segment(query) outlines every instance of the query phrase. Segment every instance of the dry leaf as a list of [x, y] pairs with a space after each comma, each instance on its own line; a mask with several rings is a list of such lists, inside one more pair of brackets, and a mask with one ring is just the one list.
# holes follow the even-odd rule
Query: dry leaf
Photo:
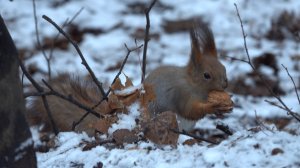
[[183, 142], [183, 145], [193, 146], [194, 145], [198, 143], [199, 142], [195, 139], [187, 139], [187, 140]]
[[117, 90], [121, 90], [124, 89], [124, 85], [122, 84], [120, 79], [118, 77], [115, 82], [112, 84], [111, 89], [113, 91]]
[[152, 85], [148, 84], [144, 84], [144, 89], [145, 93], [142, 93], [141, 96], [140, 100], [141, 106], [142, 107], [146, 109], [148, 108], [149, 101], [150, 102], [152, 101], [156, 98], [154, 90]]
[[169, 111], [167, 111], [162, 113], [157, 115], [157, 116], [146, 123], [142, 126], [144, 131], [143, 131], [146, 138], [157, 144], [162, 145], [171, 145], [176, 146], [179, 135], [170, 130], [170, 129], [174, 129], [178, 130], [178, 126], [176, 118], [176, 116], [173, 112]]
[[108, 120], [104, 119], [99, 119], [94, 125], [95, 130], [99, 131], [99, 132], [107, 134], [105, 133], [107, 133], [109, 128], [111, 125], [111, 124]]
[[124, 74], [126, 78], [125, 87], [126, 88], [134, 86], [130, 78]]
[[128, 144], [137, 142], [138, 140], [138, 136], [137, 136], [131, 131], [127, 129], [120, 129], [116, 130], [113, 134], [113, 138], [116, 142], [117, 145], [123, 145], [124, 143], [128, 143]]
[[108, 99], [109, 107], [114, 110], [118, 109], [122, 109], [124, 108], [124, 104], [119, 100], [118, 96], [117, 96], [113, 94], [111, 94]]
[[99, 112], [99, 113], [104, 115], [107, 114], [111, 113], [113, 111], [112, 108], [111, 109], [108, 101], [102, 101], [100, 105], [96, 108], [96, 111]]
[[138, 100], [139, 96], [140, 95], [138, 91], [137, 91], [132, 94], [122, 99], [122, 101], [125, 106], [129, 106]]

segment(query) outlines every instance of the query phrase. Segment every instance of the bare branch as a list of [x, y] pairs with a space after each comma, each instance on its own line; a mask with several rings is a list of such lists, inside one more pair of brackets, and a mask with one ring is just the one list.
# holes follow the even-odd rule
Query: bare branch
[[299, 106], [300, 104], [300, 100], [297, 88], [293, 78], [290, 74], [287, 68], [288, 67], [286, 67], [282, 64], [281, 63], [282, 66], [286, 71], [292, 82], [294, 86], [295, 92], [298, 100]]
[[[251, 67], [253, 71], [260, 79], [263, 83], [264, 85], [272, 96], [278, 100], [282, 106], [285, 111], [287, 111], [288, 114], [293, 116], [294, 118], [300, 122], [300, 118], [299, 118], [297, 113], [291, 111], [283, 101], [280, 96], [273, 92], [273, 91], [270, 87], [270, 85], [269, 85], [261, 74], [257, 72], [257, 70], [252, 63], [250, 57], [248, 50], [246, 38], [247, 37], [245, 33], [242, 20], [237, 6], [235, 2], [234, 5], [236, 9], [237, 15], [241, 25], [242, 33], [244, 41], [244, 46], [246, 53], [248, 61], [243, 61], [241, 62], [246, 62]], [[235, 59], [238, 60], [240, 59]]]
[[42, 96], [45, 95], [46, 96], [51, 95], [51, 92], [47, 91], [49, 92], [44, 92], [46, 91], [42, 92], [27, 92], [23, 94], [24, 99], [25, 98], [32, 97]]
[[[128, 48], [126, 44], [124, 44], [125, 48], [127, 49], [127, 53], [118, 72], [112, 82], [111, 85], [112, 86], [119, 77], [119, 76], [123, 70], [124, 67], [131, 52], [132, 52], [141, 48], [142, 47], [144, 46], [142, 45], [141, 45], [137, 47], [130, 49]], [[110, 87], [106, 94], [107, 97], [111, 91], [111, 89]]]
[[36, 5], [35, 0], [32, 0], [33, 6], [34, 19], [35, 25], [36, 41], [37, 39], [38, 48], [41, 50], [44, 57], [47, 63], [48, 71], [48, 79], [51, 79], [51, 67], [50, 62], [51, 58], [46, 55], [45, 51], [42, 46], [40, 40], [38, 27], [38, 23], [36, 11]]
[[[23, 63], [19, 57], [18, 58], [19, 64], [24, 74], [32, 84], [37, 90], [38, 92], [43, 93], [44, 91], [44, 90], [32, 77], [28, 72], [25, 67]], [[42, 100], [46, 110], [48, 116], [50, 120], [51, 125], [55, 135], [57, 135], [59, 131], [58, 130], [53, 118], [46, 98], [46, 95], [42, 95]]]
[[146, 72], [146, 63], [147, 55], [148, 41], [150, 40], [149, 36], [150, 22], [149, 14], [152, 8], [156, 2], [158, 0], [153, 0], [148, 8], [145, 9], [146, 21], [146, 25], [144, 41], [143, 59], [142, 70], [142, 77], [141, 82], [143, 82], [145, 78]]
[[284, 110], [286, 109], [282, 106], [281, 106], [274, 102], [267, 100], [263, 100], [273, 106], [275, 106], [283, 110]]
[[54, 26], [60, 33], [64, 35], [67, 40], [73, 45], [80, 57], [82, 61], [82, 64], [85, 66], [92, 78], [95, 83], [103, 96], [104, 99], [107, 99], [105, 92], [102, 86], [102, 83], [99, 82], [94, 73], [86, 61], [79, 47], [64, 30], [63, 30], [52, 20], [47, 16], [45, 15], [43, 15], [43, 18]]

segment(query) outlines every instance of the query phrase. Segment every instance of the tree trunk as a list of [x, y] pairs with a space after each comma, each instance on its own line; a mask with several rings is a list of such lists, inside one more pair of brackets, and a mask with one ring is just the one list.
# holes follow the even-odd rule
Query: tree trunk
[[33, 147], [33, 142], [29, 128], [24, 116], [25, 107], [22, 88], [19, 76], [19, 69], [18, 54], [16, 48], [0, 14], [0, 167], [7, 167], [11, 168], [18, 167], [36, 167], [36, 160], [35, 153]]

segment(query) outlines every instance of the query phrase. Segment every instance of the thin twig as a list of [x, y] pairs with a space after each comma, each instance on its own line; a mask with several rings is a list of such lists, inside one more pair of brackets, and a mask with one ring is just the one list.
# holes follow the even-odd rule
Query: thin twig
[[222, 124], [217, 124], [216, 127], [216, 129], [218, 129], [227, 134], [227, 135], [231, 135], [229, 136], [233, 135], [233, 133], [230, 129], [228, 125], [225, 125], [221, 123]]
[[[71, 24], [76, 18], [83, 10], [85, 8], [81, 7], [83, 8], [79, 8], [81, 9], [77, 12], [75, 14], [71, 19], [70, 22], [68, 18], [66, 20], [61, 27], [63, 29], [67, 26]], [[51, 49], [49, 53], [49, 59], [52, 59], [53, 55], [54, 47], [54, 45], [58, 39], [58, 38], [60, 34], [60, 32], [58, 32], [54, 39], [52, 43]]]
[[263, 100], [273, 106], [275, 106], [283, 110], [284, 110], [286, 109], [282, 106], [281, 106], [274, 102], [267, 100]]
[[195, 139], [207, 142], [212, 144], [216, 144], [214, 145], [218, 144], [218, 143], [204, 138], [193, 134], [189, 133], [184, 130], [180, 131], [176, 129], [169, 129], [175, 133], [183, 135], [189, 136]]
[[232, 60], [233, 61], [240, 61], [248, 64], [248, 61], [246, 60], [241, 59], [229, 56], [224, 56]]
[[[273, 133], [274, 133], [274, 131], [268, 127], [266, 126], [264, 122], [260, 120], [257, 114], [256, 110], [254, 111], [255, 113], [255, 119], [259, 127], [260, 128], [264, 128], [264, 129], [269, 131]], [[263, 129], [260, 130], [264, 132], [262, 133], [265, 133], [267, 136], [267, 132], [266, 134]]]
[[[80, 57], [82, 61], [81, 63], [83, 64], [88, 71], [92, 78], [95, 83], [103, 96], [105, 96], [105, 92], [102, 86], [102, 83], [99, 82], [94, 73], [86, 61], [85, 58], [82, 53], [79, 47], [76, 42], [74, 42], [68, 34], [63, 30], [52, 20], [47, 16], [45, 15], [41, 16], [47, 21], [53, 25], [60, 33], [64, 35], [67, 40], [73, 45]], [[107, 97], [104, 97], [102, 98], [107, 99]]]
[[[77, 126], [78, 125], [88, 116], [89, 112], [87, 112], [77, 121], [73, 121], [72, 126], [72, 131], [76, 131], [75, 130]], [[102, 101], [100, 102], [103, 102], [103, 98]]]
[[32, 0], [33, 6], [34, 19], [35, 25], [36, 41], [37, 39], [38, 48], [41, 50], [44, 57], [47, 63], [48, 71], [48, 79], [51, 79], [51, 67], [50, 62], [51, 58], [46, 55], [45, 51], [42, 46], [40, 40], [38, 27], [38, 23], [36, 11], [36, 5], [35, 0]]
[[[300, 117], [299, 119], [297, 114], [296, 116], [297, 113], [291, 111], [283, 101], [280, 96], [275, 93], [274, 92], [270, 87], [270, 86], [266, 81], [263, 76], [259, 73], [257, 71], [253, 64], [252, 64], [248, 50], [246, 38], [247, 37], [245, 33], [242, 20], [237, 6], [235, 2], [234, 5], [236, 9], [236, 12], [241, 25], [242, 33], [244, 41], [244, 46], [246, 53], [248, 61], [247, 59], [246, 63], [251, 67], [254, 72], [260, 79], [263, 83], [264, 85], [272, 96], [278, 100], [283, 107], [286, 112], [300, 122]], [[240, 59], [235, 59], [238, 60]], [[244, 62], [246, 61], [241, 61]]]
[[295, 92], [298, 100], [299, 106], [300, 104], [300, 100], [297, 88], [293, 78], [289, 72], [287, 68], [288, 67], [286, 67], [282, 64], [281, 63], [282, 66], [286, 71], [292, 82], [294, 86]]
[[46, 91], [42, 92], [27, 92], [23, 94], [24, 99], [25, 98], [32, 97], [37, 97], [45, 95], [46, 96], [51, 95], [51, 92], [47, 91], [49, 92], [44, 92]]
[[142, 78], [141, 80], [142, 84], [145, 78], [146, 72], [146, 65], [147, 53], [148, 43], [150, 39], [149, 37], [150, 21], [149, 14], [152, 8], [156, 2], [158, 0], [153, 0], [149, 7], [145, 9], [146, 21], [146, 25], [144, 41], [143, 59], [142, 70]]
[[[19, 64], [24, 74], [27, 78], [37, 90], [38, 92], [43, 93], [44, 91], [44, 90], [32, 77], [28, 72], [25, 67], [23, 63], [19, 57], [18, 58]], [[42, 100], [46, 110], [48, 116], [50, 120], [50, 124], [51, 123], [54, 134], [57, 135], [58, 133], [59, 132], [57, 127], [55, 123], [49, 106], [48, 103], [46, 96], [47, 95], [42, 95]]]

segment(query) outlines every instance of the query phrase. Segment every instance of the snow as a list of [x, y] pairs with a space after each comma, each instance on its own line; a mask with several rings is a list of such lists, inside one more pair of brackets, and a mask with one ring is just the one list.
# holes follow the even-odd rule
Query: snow
[[[91, 167], [100, 161], [107, 167], [176, 167], [180, 168], [185, 167], [256, 167], [284, 167], [295, 164], [299, 164], [299, 157], [300, 157], [298, 144], [300, 137], [289, 134], [281, 131], [269, 132], [250, 133], [247, 131], [242, 131], [235, 134], [228, 139], [217, 146], [211, 147], [205, 144], [201, 146], [193, 146], [179, 145], [176, 149], [170, 148], [157, 149], [153, 150], [136, 146], [139, 148], [123, 149], [117, 149], [109, 150], [101, 146], [97, 146], [89, 151], [82, 152], [81, 149], [80, 143], [82, 139], [89, 140], [85, 135], [73, 133], [60, 133], [58, 137], [58, 144], [61, 144], [53, 151], [38, 154], [38, 160], [40, 164], [40, 167], [70, 167], [70, 163], [84, 163], [84, 167]], [[272, 155], [272, 150], [276, 148], [282, 149], [284, 153], [279, 153], [276, 155]]]
[[[277, 101], [273, 98], [233, 95], [234, 102], [239, 103], [242, 107], [237, 107], [223, 119], [213, 119], [209, 116], [197, 122], [196, 128], [214, 130], [217, 123], [221, 122], [233, 129], [234, 134], [223, 141], [218, 145], [213, 146], [204, 142], [193, 146], [181, 145], [188, 137], [180, 135], [177, 148], [167, 147], [158, 147], [150, 142], [140, 142], [136, 144], [126, 146], [122, 149], [107, 149], [103, 146], [98, 146], [87, 151], [82, 151], [82, 141], [92, 141], [93, 139], [84, 134], [78, 134], [71, 132], [60, 133], [56, 138], [56, 147], [45, 153], [37, 153], [38, 167], [71, 167], [77, 164], [87, 168], [95, 166], [98, 162], [102, 162], [105, 167], [246, 167], [300, 167], [300, 147], [300, 123], [292, 119], [289, 125], [285, 128], [287, 131], [276, 129], [275, 125], [264, 123], [264, 126], [258, 125], [253, 118], [292, 117], [276, 107], [270, 105], [264, 100]], [[187, 63], [190, 50], [190, 42], [188, 33], [180, 33], [168, 34], [164, 32], [162, 26], [164, 20], [182, 19], [194, 16], [201, 16], [208, 21], [214, 33], [218, 50], [226, 50], [226, 55], [237, 58], [246, 59], [240, 25], [233, 3], [237, 4], [244, 24], [250, 56], [253, 58], [265, 52], [271, 52], [277, 55], [279, 71], [280, 85], [288, 93], [281, 98], [292, 110], [299, 112], [300, 108], [294, 91], [294, 87], [281, 64], [286, 66], [299, 86], [299, 72], [294, 67], [299, 66], [299, 61], [292, 61], [290, 55], [299, 55], [299, 43], [288, 39], [281, 42], [267, 40], [264, 35], [271, 26], [271, 20], [280, 14], [284, 10], [292, 11], [299, 15], [300, 0], [279, 0], [275, 2], [270, 0], [253, 1], [241, 0], [230, 0], [208, 1], [198, 0], [188, 2], [184, 0], [172, 1], [162, 0], [162, 3], [174, 8], [170, 10], [159, 10], [154, 7], [150, 14], [151, 24], [150, 33], [160, 33], [160, 38], [149, 40], [147, 73], [161, 65], [172, 65], [183, 66]], [[83, 7], [83, 12], [72, 22], [82, 28], [100, 28], [106, 32], [98, 35], [87, 34], [79, 45], [87, 61], [99, 79], [103, 80], [107, 88], [119, 70], [109, 71], [104, 70], [123, 60], [127, 52], [124, 43], [130, 48], [136, 46], [132, 34], [136, 29], [145, 28], [145, 17], [141, 14], [123, 13], [128, 10], [127, 4], [139, 1], [135, 0], [119, 1], [115, 0], [105, 1], [91, 0], [87, 1], [70, 1], [55, 8], [52, 5], [52, 1], [36, 1], [40, 38], [55, 36], [58, 30], [41, 18], [43, 14], [47, 15], [60, 25], [70, 18]], [[14, 1], [0, 0], [0, 11], [18, 48], [35, 49], [36, 43], [32, 5], [32, 1]], [[68, 72], [82, 75], [87, 74], [86, 69], [81, 65], [81, 61], [73, 47], [70, 44], [68, 51], [54, 50], [54, 57], [51, 63], [54, 75], [61, 72]], [[142, 49], [138, 52], [132, 52], [122, 72], [132, 79], [135, 86], [139, 86], [141, 74], [140, 62], [142, 54]], [[119, 114], [120, 120], [109, 129], [110, 134], [115, 130], [122, 128], [132, 129], [135, 125], [135, 120], [139, 115], [138, 104], [133, 104], [129, 111], [129, 115]], [[222, 63], [226, 66], [228, 79], [232, 80], [238, 76], [250, 72], [251, 68], [246, 64], [238, 62], [232, 62], [227, 59], [221, 59]], [[38, 68], [46, 72], [47, 68], [45, 59], [40, 51], [35, 51], [30, 59], [25, 61], [26, 65], [35, 63]], [[32, 128], [33, 138], [35, 145], [42, 144], [39, 140], [36, 129]], [[283, 152], [272, 156], [272, 150], [276, 148], [280, 148]], [[270, 75], [273, 71], [263, 66], [262, 71]], [[257, 127], [261, 127], [262, 131], [254, 132], [248, 130]], [[143, 40], [137, 40], [137, 45], [143, 44]], [[123, 25], [118, 28], [110, 29], [119, 24]], [[250, 79], [247, 83], [253, 83]], [[294, 134], [290, 133], [293, 129]]]
[[132, 130], [136, 125], [136, 124], [135, 120], [140, 116], [140, 112], [138, 110], [140, 106], [139, 103], [135, 103], [131, 105], [128, 110], [129, 110], [129, 114], [118, 114], [118, 116], [119, 120], [109, 128], [108, 132], [111, 136], [112, 134], [112, 133], [118, 129], [122, 128], [125, 129]]

